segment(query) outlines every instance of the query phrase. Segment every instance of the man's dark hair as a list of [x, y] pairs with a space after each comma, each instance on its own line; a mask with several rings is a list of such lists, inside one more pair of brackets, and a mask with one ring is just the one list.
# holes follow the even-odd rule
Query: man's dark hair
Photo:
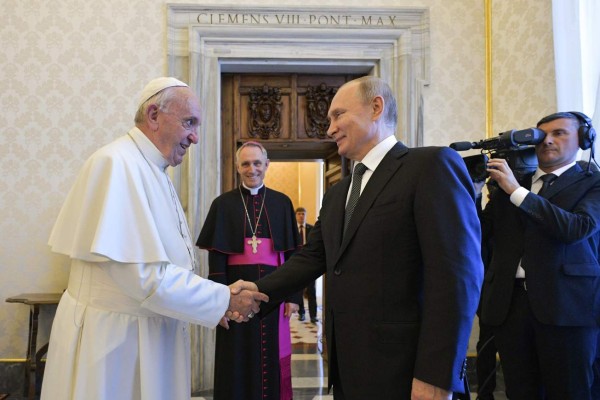
[[575, 115], [571, 113], [567, 112], [559, 112], [547, 116], [542, 118], [541, 120], [537, 122], [536, 127], [538, 127], [542, 124], [544, 124], [553, 121], [557, 119], [564, 119], [562, 118], [574, 120], [576, 121], [578, 126], [581, 126], [581, 122], [579, 118]]

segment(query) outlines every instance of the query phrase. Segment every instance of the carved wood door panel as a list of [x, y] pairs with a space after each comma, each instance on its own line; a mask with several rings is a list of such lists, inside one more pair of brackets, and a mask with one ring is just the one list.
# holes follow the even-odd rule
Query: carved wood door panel
[[[331, 100], [340, 86], [347, 81], [358, 77], [353, 75], [285, 74], [222, 74], [222, 168], [223, 174], [222, 191], [230, 190], [238, 185], [238, 178], [234, 165], [235, 151], [244, 141], [260, 141], [268, 151], [270, 160], [325, 160], [332, 157], [339, 159], [332, 166], [345, 165], [339, 158], [336, 145], [326, 134], [328, 126], [327, 113]], [[340, 171], [341, 176], [345, 176], [346, 172]]]

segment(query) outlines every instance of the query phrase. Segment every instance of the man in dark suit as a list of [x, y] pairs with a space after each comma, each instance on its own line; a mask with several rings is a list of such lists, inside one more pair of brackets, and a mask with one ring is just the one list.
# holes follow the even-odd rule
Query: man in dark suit
[[408, 148], [394, 138], [397, 119], [396, 102], [388, 85], [377, 77], [363, 77], [342, 85], [333, 99], [328, 114], [330, 121], [328, 135], [336, 141], [339, 154], [357, 162], [353, 176], [345, 178], [325, 193], [319, 217], [305, 246], [272, 275], [247, 286], [268, 294], [272, 302], [280, 300], [326, 272], [326, 331], [329, 361], [329, 384], [336, 400], [389, 399], [450, 399], [453, 391], [462, 391], [465, 371], [465, 357], [474, 315], [478, 304], [483, 271], [480, 253], [480, 227], [475, 208], [473, 185], [461, 157], [449, 148]]
[[[298, 227], [299, 235], [302, 246], [306, 243], [309, 234], [314, 225], [306, 224], [306, 218], [307, 212], [305, 207], [298, 207], [295, 211], [296, 219]], [[304, 292], [307, 296], [310, 321], [314, 324], [318, 322], [317, 313], [316, 286], [316, 280], [307, 285]], [[300, 321], [305, 321], [305, 311], [304, 302], [303, 299], [300, 303], [298, 312]]]
[[[488, 171], [501, 190], [495, 192], [482, 214], [483, 244], [493, 242], [493, 256], [485, 277], [482, 299], [482, 321], [494, 328], [508, 395], [511, 400], [559, 399], [592, 400], [593, 365], [597, 350], [600, 316], [600, 266], [598, 262], [598, 246], [600, 242], [600, 174], [584, 170], [575, 162], [578, 148], [591, 148], [595, 134], [589, 119], [583, 113], [553, 113], [539, 121], [537, 126], [546, 133], [545, 141], [535, 146], [539, 167], [533, 175], [527, 175], [522, 183], [517, 181], [504, 159], [491, 159], [488, 163]], [[554, 179], [552, 183], [542, 184], [550, 178]]]

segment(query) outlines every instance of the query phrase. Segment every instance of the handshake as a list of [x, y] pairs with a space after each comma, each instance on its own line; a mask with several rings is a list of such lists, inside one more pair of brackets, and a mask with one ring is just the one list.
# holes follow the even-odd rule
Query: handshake
[[219, 324], [226, 329], [229, 329], [229, 321], [232, 320], [239, 323], [249, 321], [254, 315], [260, 311], [260, 302], [268, 302], [269, 299], [267, 295], [259, 292], [255, 283], [247, 281], [239, 280], [229, 286], [231, 295], [228, 309], [224, 316], [221, 320]]

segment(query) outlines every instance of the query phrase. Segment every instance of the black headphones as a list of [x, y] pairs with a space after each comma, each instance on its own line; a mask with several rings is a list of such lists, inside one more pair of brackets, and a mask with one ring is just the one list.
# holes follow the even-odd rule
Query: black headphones
[[591, 120], [588, 116], [583, 113], [574, 111], [567, 112], [573, 115], [580, 121], [580, 126], [578, 130], [579, 146], [583, 150], [590, 149], [593, 145], [596, 135], [596, 133]]

